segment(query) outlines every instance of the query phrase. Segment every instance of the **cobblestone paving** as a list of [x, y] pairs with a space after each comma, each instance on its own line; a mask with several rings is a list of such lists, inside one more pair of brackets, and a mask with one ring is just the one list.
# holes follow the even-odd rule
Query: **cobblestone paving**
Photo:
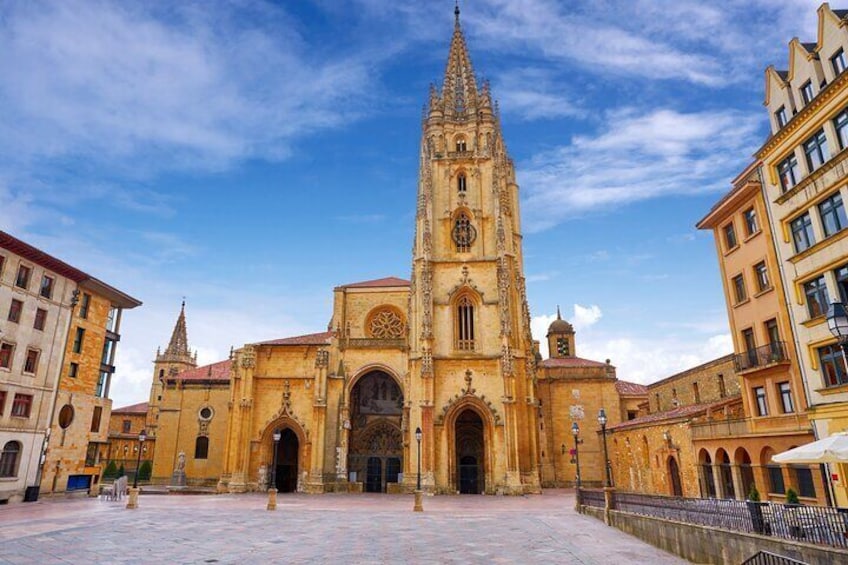
[[278, 511], [265, 511], [267, 497], [259, 494], [141, 496], [138, 510], [125, 510], [125, 503], [95, 499], [51, 500], [0, 507], [0, 564], [105, 563], [325, 563], [354, 564], [389, 563], [567, 563], [598, 564], [648, 563], [657, 565], [686, 562], [591, 518], [573, 512], [574, 497], [570, 491], [547, 491], [542, 495], [519, 497], [463, 496], [424, 497], [425, 513], [412, 513], [413, 498], [409, 495], [278, 495]]

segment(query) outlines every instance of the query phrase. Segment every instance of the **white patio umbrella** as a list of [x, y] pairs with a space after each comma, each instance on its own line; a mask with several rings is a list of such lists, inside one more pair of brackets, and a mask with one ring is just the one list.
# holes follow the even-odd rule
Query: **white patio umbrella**
[[803, 464], [832, 463], [848, 463], [848, 431], [836, 433], [830, 436], [789, 450], [771, 457], [774, 462], [790, 464], [794, 463]]

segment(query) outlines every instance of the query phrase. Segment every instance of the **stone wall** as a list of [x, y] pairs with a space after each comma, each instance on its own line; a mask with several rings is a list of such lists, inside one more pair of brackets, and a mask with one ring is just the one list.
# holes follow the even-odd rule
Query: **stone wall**
[[[611, 510], [610, 515], [610, 525], [653, 545], [696, 563], [724, 564], [729, 563], [741, 563], [761, 551], [766, 551], [814, 565], [846, 562], [846, 551], [835, 548], [796, 542], [754, 534], [735, 532]], [[600, 508], [583, 507], [584, 512], [598, 519], [603, 519], [604, 510]]]
[[677, 407], [713, 402], [740, 394], [740, 386], [739, 379], [735, 373], [733, 362], [733, 355], [728, 355], [671, 376], [648, 386], [650, 412], [655, 413], [673, 409]]

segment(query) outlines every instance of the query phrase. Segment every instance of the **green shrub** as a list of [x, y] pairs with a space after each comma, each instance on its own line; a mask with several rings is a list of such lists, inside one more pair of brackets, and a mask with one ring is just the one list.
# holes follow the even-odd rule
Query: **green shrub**
[[138, 479], [142, 481], [147, 481], [150, 479], [152, 472], [152, 463], [148, 460], [144, 460], [141, 464], [138, 471]]
[[119, 478], [126, 475], [125, 470], [123, 463], [119, 466], [116, 477], [117, 476]]
[[117, 466], [114, 461], [115, 460], [110, 460], [107, 465], [103, 473], [104, 479], [115, 479], [118, 475], [118, 470]]
[[786, 493], [786, 504], [800, 504], [800, 501], [796, 492], [791, 488], [789, 488]]
[[761, 500], [760, 495], [755, 485], [753, 483], [748, 494], [748, 499], [749, 501], [758, 502]]

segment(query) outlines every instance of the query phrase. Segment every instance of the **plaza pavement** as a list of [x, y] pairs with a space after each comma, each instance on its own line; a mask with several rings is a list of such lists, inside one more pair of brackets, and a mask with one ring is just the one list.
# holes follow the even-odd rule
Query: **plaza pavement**
[[138, 510], [125, 510], [125, 502], [79, 498], [0, 506], [0, 564], [107, 563], [335, 563], [341, 564], [390, 563], [559, 563], [606, 564], [647, 563], [654, 565], [687, 563], [590, 517], [575, 513], [573, 492], [549, 489], [542, 495], [514, 497], [478, 496], [450, 496], [424, 497], [424, 513], [412, 513], [412, 495], [342, 494], [313, 495], [279, 494], [277, 511], [266, 511], [266, 494], [140, 496]]

